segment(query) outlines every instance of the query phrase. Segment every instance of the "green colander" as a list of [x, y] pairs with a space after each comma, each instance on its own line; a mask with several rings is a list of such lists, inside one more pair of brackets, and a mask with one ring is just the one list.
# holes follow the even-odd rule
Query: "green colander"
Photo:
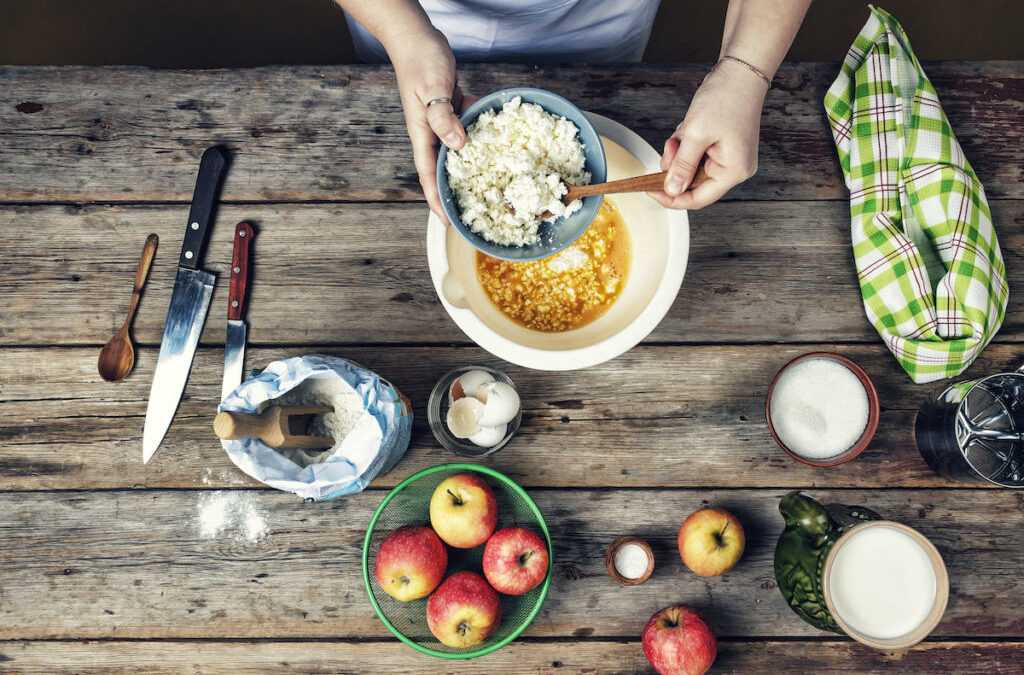
[[[522, 488], [503, 474], [487, 467], [470, 464], [453, 463], [422, 470], [402, 482], [389, 493], [374, 513], [364, 540], [362, 559], [363, 578], [370, 601], [381, 620], [396, 637], [420, 652], [447, 659], [462, 659], [480, 656], [496, 650], [518, 637], [537, 615], [548, 591], [553, 561], [550, 536], [542, 514], [534, 502]], [[543, 583], [524, 595], [514, 596], [500, 594], [502, 611], [501, 624], [487, 640], [471, 648], [463, 649], [448, 647], [436, 639], [428, 628], [426, 617], [427, 598], [402, 603], [386, 593], [377, 582], [374, 573], [377, 550], [382, 540], [393, 530], [406, 525], [430, 525], [429, 503], [435, 489], [444, 480], [457, 473], [480, 473], [494, 491], [498, 508], [497, 528], [516, 525], [542, 532], [548, 547], [549, 557], [548, 574]], [[463, 550], [448, 547], [449, 556], [446, 577], [456, 571], [469, 570], [482, 574], [483, 544], [473, 549]]]

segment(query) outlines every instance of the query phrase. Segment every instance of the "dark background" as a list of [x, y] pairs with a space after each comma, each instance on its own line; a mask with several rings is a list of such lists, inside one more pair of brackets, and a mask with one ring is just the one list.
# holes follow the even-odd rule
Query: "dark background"
[[[329, 0], [0, 0], [0, 63], [14, 65], [83, 65], [128, 64], [164, 68], [200, 68], [239, 67], [276, 64], [329, 64], [354, 62], [354, 54], [342, 12]], [[884, 0], [879, 5], [894, 14], [903, 23], [921, 60], [1024, 59], [1024, 0]], [[648, 62], [710, 61], [716, 59], [727, 2], [723, 0], [663, 0], [645, 58]], [[867, 4], [852, 0], [816, 0], [787, 58], [799, 61], [839, 61], [868, 16]]]

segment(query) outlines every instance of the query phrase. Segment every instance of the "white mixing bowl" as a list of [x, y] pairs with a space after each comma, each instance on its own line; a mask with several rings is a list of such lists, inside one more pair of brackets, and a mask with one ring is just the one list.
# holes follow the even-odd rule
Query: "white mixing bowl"
[[[447, 228], [431, 213], [427, 229], [427, 247], [429, 268], [434, 285], [443, 305], [456, 324], [478, 345], [506, 361], [533, 369], [558, 371], [585, 368], [611, 359], [629, 350], [652, 332], [671, 307], [683, 280], [688, 256], [689, 230], [686, 212], [665, 209], [643, 194], [612, 195], [626, 225], [632, 242], [632, 261], [626, 283], [617, 301], [598, 319], [578, 329], [559, 333], [548, 333], [531, 330], [512, 321], [492, 304], [477, 279], [475, 251], [453, 228]], [[607, 158], [609, 181], [659, 171], [660, 155], [638, 135], [619, 123], [592, 113], [587, 113], [602, 139]]]

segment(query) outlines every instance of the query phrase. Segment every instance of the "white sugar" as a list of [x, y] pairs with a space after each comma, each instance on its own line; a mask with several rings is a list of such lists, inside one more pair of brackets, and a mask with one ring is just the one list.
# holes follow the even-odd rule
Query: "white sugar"
[[647, 569], [649, 560], [646, 551], [639, 545], [630, 543], [622, 546], [616, 551], [614, 559], [614, 565], [619, 574], [628, 579], [637, 579], [643, 576]]
[[869, 404], [866, 390], [856, 374], [840, 363], [826, 358], [814, 358], [800, 362], [789, 368], [779, 377], [773, 390], [770, 403], [771, 422], [776, 434], [785, 446], [798, 455], [812, 459], [826, 459], [841, 454], [857, 442], [867, 426], [869, 414]]

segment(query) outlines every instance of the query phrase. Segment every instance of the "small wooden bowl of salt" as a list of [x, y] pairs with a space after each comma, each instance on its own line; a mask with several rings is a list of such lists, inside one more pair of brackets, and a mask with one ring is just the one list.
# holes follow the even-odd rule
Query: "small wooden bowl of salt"
[[609, 575], [618, 583], [627, 586], [639, 585], [646, 581], [652, 574], [654, 567], [654, 556], [651, 548], [647, 542], [636, 536], [628, 535], [619, 537], [607, 548], [605, 556], [605, 564]]

